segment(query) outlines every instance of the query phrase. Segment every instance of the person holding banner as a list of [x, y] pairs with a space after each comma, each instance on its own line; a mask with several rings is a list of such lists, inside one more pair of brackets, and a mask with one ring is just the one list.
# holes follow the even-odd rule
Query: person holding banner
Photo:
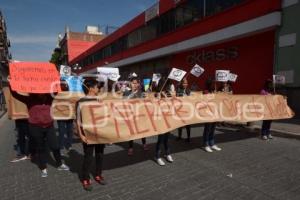
[[[191, 92], [190, 88], [187, 86], [189, 86], [188, 81], [185, 77], [180, 83], [180, 84], [176, 91], [176, 95], [177, 97], [190, 96]], [[187, 137], [186, 142], [190, 143], [190, 135], [191, 127], [192, 126], [188, 125], [186, 126], [185, 126], [187, 134]], [[178, 135], [177, 140], [181, 140], [182, 138], [182, 130], [183, 128], [182, 127], [178, 129]]]
[[[271, 136], [270, 130], [272, 122], [272, 120], [264, 120], [262, 124], [261, 132], [261, 136], [263, 140], [273, 139], [272, 134]], [[269, 79], [265, 81], [264, 87], [261, 91], [261, 95], [272, 95], [273, 89], [273, 81]]]
[[53, 99], [52, 94], [29, 94], [29, 96], [24, 96], [14, 91], [13, 92], [10, 86], [11, 93], [13, 97], [27, 105], [29, 116], [28, 120], [29, 124], [29, 129], [32, 141], [32, 144], [35, 148], [37, 154], [38, 164], [41, 171], [41, 177], [48, 177], [47, 166], [47, 155], [46, 142], [52, 151], [58, 167], [57, 169], [60, 170], [69, 171], [69, 167], [62, 163], [62, 161], [59, 146], [55, 132], [54, 128], [53, 119], [51, 115], [51, 107]]
[[231, 84], [228, 80], [227, 82], [223, 82], [222, 81], [221, 86], [218, 90], [220, 92], [228, 94], [233, 94], [233, 92]]
[[[170, 153], [169, 142], [168, 142], [169, 140], [170, 132], [169, 132], [162, 134], [158, 135], [157, 141], [155, 149], [155, 159], [158, 165], [163, 166], [165, 166], [165, 162], [163, 160], [160, 155], [161, 153], [160, 148], [162, 143], [163, 143], [165, 152], [165, 156], [166, 160], [170, 163], [173, 163], [174, 161]], [[155, 93], [155, 97], [158, 98], [163, 98], [172, 97], [172, 95], [170, 91], [170, 89], [162, 89], [164, 80], [158, 84], [154, 86], [153, 90]], [[168, 81], [170, 81], [169, 79]]]
[[[84, 155], [81, 172], [81, 181], [84, 189], [90, 192], [93, 188], [91, 184], [90, 175], [91, 169], [93, 162], [93, 153], [95, 150], [95, 155], [96, 171], [95, 178], [94, 176], [95, 181], [102, 185], [106, 185], [106, 181], [105, 181], [103, 176], [102, 175], [103, 161], [105, 144], [88, 144], [84, 142], [82, 142]], [[88, 79], [84, 81], [84, 92], [86, 96], [82, 98], [77, 102], [76, 106], [76, 110], [77, 112], [79, 108], [79, 104], [84, 102], [91, 101], [95, 101], [97, 100], [97, 96], [100, 90], [99, 87], [98, 82], [94, 79]], [[77, 131], [84, 133], [82, 129], [82, 127], [78, 122], [77, 124], [77, 128], [81, 130]], [[76, 120], [81, 122], [81, 118]], [[78, 114], [75, 115], [78, 116]]]
[[[126, 90], [123, 94], [123, 98], [126, 99], [144, 98], [144, 94], [141, 90], [140, 85], [140, 81], [137, 76], [132, 76], [130, 80], [130, 90]], [[128, 156], [132, 156], [133, 154], [133, 141], [132, 139], [129, 143]], [[147, 144], [146, 143], [146, 138], [142, 138], [143, 149], [146, 151], [150, 150], [149, 149]]]
[[[204, 124], [203, 141], [204, 150], [207, 152], [211, 153], [214, 151], [212, 150], [219, 151], [223, 150], [216, 145], [215, 144], [215, 135], [216, 123], [214, 122], [210, 122], [212, 123], [206, 123]], [[204, 92], [204, 94], [209, 94], [214, 93], [215, 89], [215, 80], [211, 79], [208, 79], [206, 82], [206, 89]]]

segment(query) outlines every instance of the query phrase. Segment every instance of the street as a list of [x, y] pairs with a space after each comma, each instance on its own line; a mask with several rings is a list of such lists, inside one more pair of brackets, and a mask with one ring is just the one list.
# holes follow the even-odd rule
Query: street
[[174, 131], [170, 141], [171, 149], [175, 162], [162, 167], [153, 161], [156, 137], [148, 138], [147, 141], [150, 145], [150, 152], [143, 152], [140, 139], [135, 143], [133, 157], [127, 157], [127, 143], [117, 144], [105, 147], [104, 168], [104, 176], [109, 184], [105, 186], [98, 185], [93, 181], [94, 190], [90, 192], [84, 191], [78, 177], [82, 161], [82, 146], [79, 139], [74, 139], [74, 150], [64, 156], [65, 163], [71, 167], [71, 172], [57, 171], [54, 166], [54, 161], [50, 158], [48, 178], [40, 178], [40, 171], [36, 165], [27, 160], [16, 163], [8, 162], [16, 156], [13, 147], [15, 139], [14, 123], [5, 116], [0, 120], [0, 165], [1, 169], [0, 176], [1, 200], [22, 199], [74, 199], [99, 199], [103, 200], [132, 199], [174, 199], [178, 200], [193, 199], [274, 199], [300, 199], [300, 143], [298, 139], [276, 137], [269, 141], [263, 141], [258, 138], [258, 134], [244, 130], [240, 132], [233, 128], [218, 128], [216, 138], [218, 145], [223, 149], [221, 152], [207, 153], [201, 149], [203, 127], [192, 127], [192, 140], [190, 144], [183, 141], [176, 141], [177, 131]]

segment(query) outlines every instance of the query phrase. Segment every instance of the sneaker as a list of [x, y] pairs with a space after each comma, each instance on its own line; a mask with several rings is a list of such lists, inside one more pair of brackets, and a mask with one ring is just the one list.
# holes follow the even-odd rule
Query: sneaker
[[161, 166], [165, 166], [165, 162], [160, 158], [159, 158], [155, 160], [157, 161], [157, 163]]
[[69, 171], [70, 170], [68, 166], [64, 164], [60, 165], [57, 169], [60, 171]]
[[104, 179], [104, 177], [100, 176], [96, 176], [95, 179], [95, 181], [102, 185], [106, 185], [107, 183]]
[[216, 145], [212, 145], [214, 146], [211, 146], [211, 149], [218, 151], [219, 151], [223, 150]]
[[204, 150], [209, 153], [212, 153], [213, 152], [211, 148], [209, 146], [205, 146], [207, 147], [204, 147]]
[[132, 156], [133, 154], [133, 148], [129, 148], [128, 151], [128, 156]]
[[273, 137], [270, 133], [267, 137], [269, 138], [267, 139], [273, 139]]
[[147, 144], [144, 144], [143, 147], [144, 151], [149, 151], [149, 148]]
[[82, 182], [83, 188], [87, 191], [92, 191], [93, 188], [91, 184], [91, 180], [83, 180]]
[[41, 173], [41, 177], [44, 178], [46, 178], [48, 176], [47, 169], [43, 169]]
[[27, 159], [27, 156], [21, 155], [23, 156], [18, 156], [9, 162], [15, 163], [16, 162], [22, 161]]
[[167, 161], [171, 163], [174, 162], [174, 161], [171, 155], [167, 155], [166, 158]]
[[268, 140], [268, 137], [266, 136], [262, 136], [262, 140]]

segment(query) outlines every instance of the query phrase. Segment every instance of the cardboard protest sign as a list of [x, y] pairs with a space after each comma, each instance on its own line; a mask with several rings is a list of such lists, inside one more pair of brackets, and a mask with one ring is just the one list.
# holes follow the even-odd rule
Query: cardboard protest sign
[[72, 70], [71, 72], [71, 67], [63, 65], [61, 65], [60, 68], [60, 75], [63, 76], [71, 76]]
[[229, 79], [228, 77], [229, 81], [233, 82], [237, 82], [236, 81], [238, 77], [238, 75], [231, 73], [229, 73]]
[[61, 79], [67, 82], [69, 91], [72, 92], [83, 92], [83, 87], [82, 89], [83, 82], [83, 78], [80, 76], [62, 76]]
[[98, 66], [97, 71], [100, 75], [101, 78], [105, 80], [109, 79], [115, 81], [117, 81], [120, 77], [119, 72], [119, 68], [113, 68], [103, 67], [99, 67]]
[[204, 72], [205, 70], [197, 64], [192, 68], [192, 69], [190, 73], [196, 77], [200, 77]]
[[187, 72], [183, 70], [175, 68], [172, 68], [172, 70], [169, 75], [168, 78], [168, 79], [172, 79], [177, 81], [179, 82], [183, 79]]
[[9, 64], [10, 72], [10, 79], [11, 77], [10, 83], [12, 90], [20, 92], [31, 93], [46, 93], [59, 92], [61, 91], [60, 84], [60, 77], [58, 72], [54, 64], [45, 62], [14, 62]]
[[13, 120], [22, 119], [27, 119], [29, 115], [28, 114], [27, 106], [23, 103], [16, 99], [12, 96], [9, 88], [8, 87], [4, 87], [3, 90], [7, 107], [8, 118]]
[[176, 97], [165, 99], [157, 99], [153, 98], [124, 100], [106, 100], [83, 102], [79, 104], [80, 108], [80, 115], [76, 117], [83, 120], [77, 122], [81, 126], [83, 130], [80, 134], [82, 140], [88, 144], [109, 143], [113, 143], [127, 141], [162, 134], [187, 125], [202, 123], [227, 121], [244, 122], [290, 118], [294, 115], [283, 96], [273, 95], [231, 95], [221, 94], [205, 95], [198, 94], [186, 97]]
[[278, 84], [282, 84], [283, 86], [286, 82], [285, 76], [279, 75], [273, 75], [273, 83]]
[[216, 70], [216, 78], [215, 76], [216, 81], [221, 82], [225, 82], [229, 81], [229, 77], [230, 71], [228, 70]]

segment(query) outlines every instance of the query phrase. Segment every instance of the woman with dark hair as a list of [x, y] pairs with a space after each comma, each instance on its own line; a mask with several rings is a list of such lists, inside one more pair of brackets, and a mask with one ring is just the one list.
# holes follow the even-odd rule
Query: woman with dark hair
[[[263, 120], [261, 131], [261, 136], [263, 140], [273, 139], [272, 135], [271, 135], [270, 131], [272, 120]], [[273, 81], [269, 79], [267, 81], [266, 79], [263, 89], [261, 91], [261, 95], [272, 95], [273, 93]]]
[[[185, 77], [180, 83], [180, 84], [176, 91], [176, 95], [177, 97], [190, 96], [191, 92], [190, 88], [189, 87], [188, 81]], [[190, 135], [191, 127], [192, 126], [188, 125], [186, 126], [185, 126], [187, 134], [187, 137], [186, 142], [190, 143]], [[178, 135], [177, 140], [181, 140], [182, 138], [182, 130], [183, 128], [182, 127], [178, 129]]]
[[[216, 123], [214, 122], [209, 122], [211, 123], [206, 123], [204, 124], [203, 141], [204, 150], [207, 152], [211, 153], [214, 151], [212, 150], [219, 151], [223, 150], [216, 145], [215, 144], [215, 135]], [[207, 94], [214, 93], [215, 89], [215, 80], [211, 78], [209, 78], [206, 82], [206, 89], [203, 94]]]
[[[126, 99], [144, 98], [144, 94], [141, 90], [140, 85], [140, 80], [135, 76], [130, 78], [130, 90], [126, 90], [123, 94], [123, 98]], [[133, 140], [132, 140], [127, 144], [129, 144], [128, 155], [128, 156], [132, 156], [133, 154]], [[146, 138], [142, 138], [143, 149], [146, 151], [150, 150], [149, 149], [147, 144], [146, 143]]]
[[[165, 151], [165, 156], [166, 160], [170, 163], [174, 162], [174, 161], [170, 153], [170, 150], [168, 141], [170, 133], [171, 132], [169, 132], [162, 134], [158, 135], [158, 137], [155, 150], [155, 159], [157, 163], [161, 166], [165, 166], [165, 163], [160, 156], [161, 151], [160, 150], [161, 144], [163, 143]], [[172, 96], [170, 91], [168, 88], [162, 89], [164, 81], [165, 80], [161, 80], [159, 84], [154, 86], [153, 89], [153, 90], [155, 93], [155, 97], [158, 98], [165, 98], [170, 97]]]
[[[95, 181], [102, 185], [105, 185], [106, 183], [102, 174], [104, 151], [105, 145], [103, 144], [88, 144], [84, 142], [82, 142], [84, 155], [84, 158], [81, 171], [81, 181], [84, 189], [88, 191], [90, 191], [93, 189], [91, 185], [90, 174], [93, 161], [93, 153], [95, 150], [95, 155], [96, 171], [95, 178], [94, 176]], [[84, 85], [83, 89], [86, 96], [87, 97], [84, 97], [78, 101], [76, 107], [76, 111], [78, 111], [79, 104], [83, 102], [91, 101], [95, 101], [100, 89], [99, 90], [99, 86], [98, 82], [94, 79], [88, 79], [84, 81]], [[84, 133], [82, 130], [82, 127], [76, 127], [81, 130], [80, 132]], [[76, 119], [79, 120], [81, 123], [81, 119]], [[76, 116], [78, 116], [77, 113]]]
[[28, 119], [30, 136], [31, 145], [33, 145], [34, 149], [33, 151], [36, 152], [38, 161], [39, 168], [41, 169], [41, 177], [48, 177], [47, 166], [47, 151], [46, 144], [48, 144], [52, 152], [59, 170], [69, 171], [69, 167], [63, 164], [61, 157], [59, 145], [56, 134], [55, 133], [53, 119], [51, 115], [51, 107], [53, 100], [53, 96], [50, 94], [29, 94], [29, 96], [24, 96], [16, 92], [11, 90], [12, 96], [27, 105], [29, 117]]

